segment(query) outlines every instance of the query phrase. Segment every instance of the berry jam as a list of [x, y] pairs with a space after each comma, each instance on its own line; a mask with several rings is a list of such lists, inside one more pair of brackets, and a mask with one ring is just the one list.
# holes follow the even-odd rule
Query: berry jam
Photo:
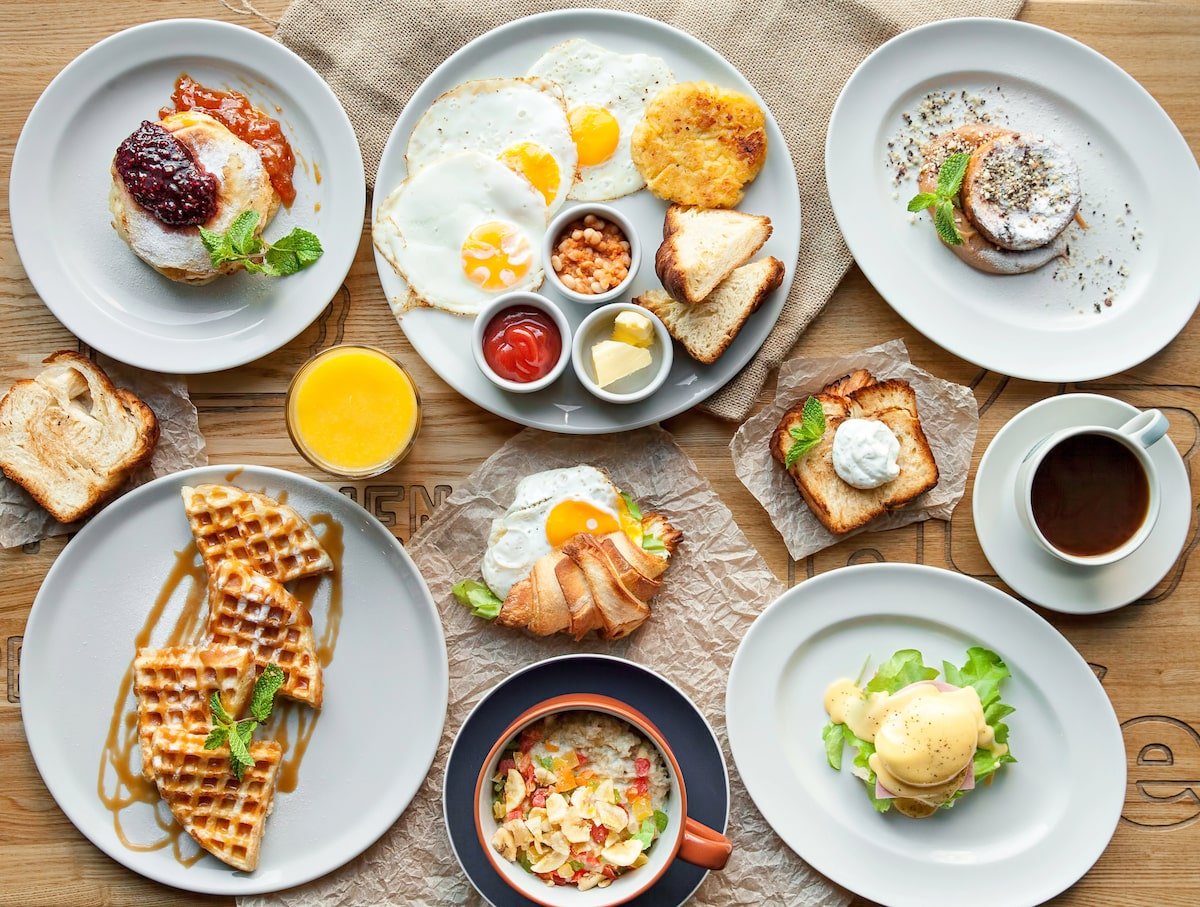
[[140, 127], [122, 142], [116, 153], [114, 164], [126, 187], [134, 199], [163, 223], [172, 226], [202, 225], [216, 214], [217, 181], [195, 161], [186, 147], [157, 123], [144, 120]]

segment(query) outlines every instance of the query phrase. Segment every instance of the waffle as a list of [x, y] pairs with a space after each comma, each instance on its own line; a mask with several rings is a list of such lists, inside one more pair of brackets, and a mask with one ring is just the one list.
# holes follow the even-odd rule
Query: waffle
[[301, 577], [329, 572], [335, 569], [332, 560], [320, 544], [310, 525], [293, 509], [260, 494], [229, 486], [207, 484], [194, 487], [184, 486], [181, 490], [185, 508], [195, 540], [211, 576], [223, 560], [237, 560], [252, 566], [261, 573], [282, 583]]
[[202, 848], [231, 866], [249, 872], [256, 868], [267, 816], [271, 813], [282, 755], [281, 745], [273, 741], [252, 743], [249, 751], [256, 765], [246, 769], [240, 782], [231, 773], [227, 747], [204, 750], [205, 736], [173, 727], [159, 727], [152, 738], [154, 774], [160, 795], [168, 804], [176, 820]]
[[134, 690], [137, 702], [139, 743], [141, 748], [143, 773], [147, 779], [153, 780], [151, 739], [160, 725], [206, 733], [212, 724], [208, 703], [212, 692], [219, 692], [224, 706], [230, 714], [238, 716], [249, 700], [255, 679], [250, 652], [230, 646], [212, 646], [205, 648], [192, 647], [140, 648], [134, 660]]
[[224, 560], [218, 565], [211, 578], [209, 589], [209, 632], [212, 645], [235, 646], [248, 651], [259, 672], [272, 662], [281, 668], [286, 677], [278, 693], [319, 708], [323, 697], [322, 667], [317, 655], [311, 617], [306, 606], [285, 589], [282, 584], [238, 561]]

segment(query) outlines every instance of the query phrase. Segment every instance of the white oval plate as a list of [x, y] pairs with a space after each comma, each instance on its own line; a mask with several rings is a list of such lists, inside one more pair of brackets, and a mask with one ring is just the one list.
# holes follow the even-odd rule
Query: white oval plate
[[[145, 24], [113, 35], [81, 54], [50, 83], [32, 110], [17, 143], [9, 186], [13, 235], [24, 269], [44, 303], [68, 329], [94, 348], [127, 364], [166, 373], [203, 373], [235, 367], [272, 352], [296, 336], [320, 314], [345, 280], [359, 243], [366, 198], [361, 154], [350, 122], [333, 93], [311, 67], [282, 45], [246, 28], [208, 20], [177, 19]], [[240, 273], [198, 288], [170, 281], [139, 260], [113, 230], [107, 204], [112, 157], [122, 140], [169, 101], [178, 75], [185, 71], [205, 85], [240, 90], [261, 108], [278, 117], [297, 157], [295, 203], [279, 212], [265, 231], [268, 239], [277, 238], [299, 225], [317, 234], [325, 250], [321, 260], [301, 273], [277, 280]]]
[[[96, 846], [131, 870], [170, 886], [210, 894], [244, 895], [274, 891], [301, 884], [341, 866], [367, 848], [395, 822], [423, 782], [441, 736], [448, 694], [448, 663], [441, 625], [427, 586], [400, 543], [362, 507], [322, 484], [281, 470], [247, 465], [232, 481], [242, 487], [286, 496], [303, 517], [325, 511], [342, 526], [345, 550], [340, 565], [344, 611], [332, 662], [325, 671], [325, 697], [294, 792], [277, 794], [255, 873], [238, 872], [208, 855], [188, 869], [175, 860], [170, 847], [145, 853], [127, 849], [115, 834], [112, 815], [97, 796], [97, 774], [116, 695], [135, 651], [134, 639], [175, 562], [174, 552], [193, 544], [179, 490], [185, 483], [224, 482], [235, 466], [209, 466], [164, 477], [128, 493], [100, 513], [73, 538], [51, 568], [35, 600], [24, 635], [20, 682], [24, 729], [41, 777], [67, 816]], [[138, 803], [122, 812], [122, 824], [131, 840], [144, 842], [162, 837], [150, 806]], [[181, 588], [169, 603], [151, 644], [160, 644], [180, 611], [186, 590]], [[329, 581], [321, 581], [312, 610], [318, 638], [328, 618]]]
[[[938, 22], [903, 33], [880, 47], [857, 68], [835, 105], [825, 146], [828, 188], [838, 223], [857, 264], [884, 299], [919, 331], [949, 351], [980, 366], [1020, 378], [1051, 382], [1081, 381], [1111, 375], [1144, 361], [1165, 346], [1186, 324], [1200, 299], [1200, 265], [1186, 218], [1200, 206], [1200, 169], [1182, 136], [1156, 101], [1122, 69], [1081, 43], [1039, 26], [999, 19], [960, 19]], [[927, 214], [909, 215], [905, 206], [915, 189], [915, 167], [897, 189], [887, 162], [887, 144], [901, 125], [901, 116], [932, 90], [961, 90], [986, 92], [1012, 127], [1043, 134], [1068, 146], [1080, 167], [1087, 232], [1071, 227], [1077, 267], [1055, 279], [1056, 263], [1028, 275], [1002, 276], [980, 273], [955, 257], [936, 237]], [[1098, 255], [1113, 259], [1113, 267], [1086, 265]], [[1116, 293], [1111, 308], [1102, 303], [1110, 285]], [[1128, 264], [1128, 278], [1122, 281], [1112, 269]], [[1084, 291], [1074, 275], [1084, 272]]]
[[[930, 904], [1032, 905], [1041, 903], [1076, 882], [1100, 856], [1114, 832], [1124, 800], [1126, 763], [1121, 731], [1109, 700], [1087, 663], [1053, 627], [1026, 606], [981, 581], [928, 566], [889, 563], [847, 567], [809, 579], [785, 593], [756, 620], [740, 646], [731, 669], [726, 702], [728, 732], [735, 763], [758, 809], [784, 841], [814, 868], [863, 897], [894, 907], [925, 907]], [[821, 738], [824, 691], [834, 679], [856, 675], [868, 655], [875, 667], [898, 649], [917, 648], [934, 667], [946, 659], [960, 665], [972, 644], [996, 650], [1014, 674], [1003, 686], [1003, 699], [1017, 709], [1008, 721], [1015, 764], [1004, 766], [993, 782], [925, 821], [875, 812], [845, 757], [841, 773], [828, 766]]]
[[1152, 533], [1137, 550], [1116, 563], [1093, 568], [1066, 563], [1045, 551], [1033, 538], [1019, 517], [1014, 493], [1017, 471], [1025, 456], [1037, 441], [1056, 431], [1070, 426], [1105, 425], [1117, 428], [1140, 411], [1124, 401], [1096, 394], [1071, 394], [1044, 399], [1017, 414], [993, 437], [978, 466], [972, 494], [974, 525], [983, 553], [999, 577], [1020, 595], [1044, 607], [1064, 613], [1093, 614], [1114, 610], [1144, 596], [1170, 571], [1187, 541], [1192, 509], [1187, 467], [1169, 437], [1150, 447], [1149, 454], [1157, 466], [1163, 491], [1161, 510]]
[[[546, 390], [530, 394], [507, 394], [481, 375], [471, 354], [473, 320], [425, 308], [403, 314], [401, 328], [424, 361], [458, 392], [490, 412], [522, 424], [563, 433], [600, 433], [629, 430], [666, 419], [686, 410], [715, 393], [745, 366], [765, 341], [786, 300], [800, 250], [800, 201], [795, 173], [780, 128], [750, 83], [723, 57], [697, 39], [664, 23], [632, 14], [601, 10], [565, 10], [539, 14], [511, 22], [472, 41], [446, 60], [415, 92], [390, 134], [375, 184], [372, 219], [380, 202], [407, 176], [405, 153], [409, 135], [422, 114], [440, 94], [469, 79], [524, 75], [545, 50], [569, 38], [585, 38], [615, 52], [652, 54], [665, 59], [678, 81], [705, 79], [752, 95], [765, 111], [769, 152], [762, 172], [748, 188], [738, 210], [771, 216], [774, 234], [755, 258], [772, 254], [784, 262], [787, 271], [783, 283], [751, 317], [723, 356], [711, 366], [700, 365], [679, 348], [666, 383], [653, 396], [634, 404], [605, 403], [584, 390], [571, 368]], [[661, 285], [654, 271], [654, 253], [661, 241], [666, 203], [643, 191], [609, 202], [632, 220], [643, 246], [642, 264], [623, 300]], [[383, 288], [389, 299], [405, 296], [406, 284], [376, 250], [375, 259]], [[593, 308], [565, 299], [546, 282], [539, 291], [560, 305], [574, 329]]]

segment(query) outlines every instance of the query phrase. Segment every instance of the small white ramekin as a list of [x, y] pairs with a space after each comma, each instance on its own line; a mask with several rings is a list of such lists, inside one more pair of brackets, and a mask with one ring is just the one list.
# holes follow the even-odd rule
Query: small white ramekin
[[[670, 373], [673, 361], [673, 348], [671, 336], [662, 321], [653, 313], [633, 303], [620, 302], [606, 305], [590, 313], [578, 327], [574, 337], [572, 355], [574, 369], [578, 379], [585, 389], [598, 398], [607, 402], [621, 404], [638, 402], [650, 396], [660, 388]], [[658, 364], [656, 372], [647, 384], [635, 391], [624, 393], [615, 393], [600, 387], [593, 378], [590, 369], [590, 349], [584, 349], [589, 342], [608, 339], [608, 333], [600, 334], [596, 332], [596, 325], [605, 321], [611, 325], [622, 311], [632, 311], [649, 319], [654, 327], [655, 337], [654, 347], [658, 352]]]
[[[531, 393], [544, 389], [558, 379], [565, 370], [572, 353], [572, 333], [570, 325], [562, 311], [557, 305], [538, 293], [523, 291], [515, 291], [497, 297], [482, 308], [476, 316], [473, 328], [472, 351], [476, 364], [485, 377], [502, 390], [520, 394]], [[559, 330], [561, 337], [561, 349], [559, 358], [550, 372], [541, 378], [530, 382], [517, 382], [506, 379], [497, 374], [486, 361], [483, 348], [485, 329], [494, 316], [505, 309], [527, 307], [539, 310], [548, 314]]]
[[[586, 305], [598, 305], [612, 301], [630, 287], [641, 264], [641, 245], [632, 223], [622, 214], [611, 206], [593, 203], [581, 203], [559, 213], [549, 224], [543, 240], [543, 265], [548, 281], [555, 290], [570, 300]], [[585, 294], [566, 288], [552, 266], [551, 259], [561, 233], [568, 224], [587, 215], [592, 214], [615, 223], [621, 229], [630, 245], [631, 262], [626, 279], [616, 286], [603, 293], [595, 294]]]

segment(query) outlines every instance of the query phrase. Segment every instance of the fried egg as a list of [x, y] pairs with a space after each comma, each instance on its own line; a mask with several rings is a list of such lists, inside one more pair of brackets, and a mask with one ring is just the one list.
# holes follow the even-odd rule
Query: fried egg
[[579, 466], [549, 470], [525, 477], [518, 485], [513, 503], [504, 514], [493, 522], [482, 566], [482, 574], [489, 587], [501, 598], [506, 596], [513, 585], [528, 576], [535, 561], [561, 547], [579, 533], [587, 532], [599, 536], [620, 530], [641, 544], [641, 521], [633, 517], [619, 491], [605, 473], [589, 465]]
[[543, 196], [550, 214], [556, 211], [566, 200], [576, 178], [577, 156], [561, 88], [543, 78], [489, 78], [466, 82], [440, 96], [422, 116], [410, 136], [406, 154], [409, 173], [418, 171], [451, 152], [476, 151], [497, 159], [528, 180]]
[[647, 103], [662, 89], [674, 83], [674, 77], [664, 60], [645, 54], [620, 55], [583, 39], [571, 39], [549, 49], [532, 67], [529, 74], [551, 80], [560, 86], [566, 99], [569, 123], [578, 154], [579, 180], [569, 194], [572, 199], [598, 201], [621, 197], [641, 188], [646, 184], [632, 161], [630, 146], [633, 130], [643, 118]]
[[464, 315], [474, 315], [484, 304], [504, 292], [538, 289], [544, 277], [539, 250], [548, 217], [544, 197], [530, 182], [493, 157], [478, 152], [468, 151], [448, 155], [412, 174], [381, 203], [373, 229], [374, 245], [409, 285], [409, 298], [400, 301], [403, 308], [425, 305]]

